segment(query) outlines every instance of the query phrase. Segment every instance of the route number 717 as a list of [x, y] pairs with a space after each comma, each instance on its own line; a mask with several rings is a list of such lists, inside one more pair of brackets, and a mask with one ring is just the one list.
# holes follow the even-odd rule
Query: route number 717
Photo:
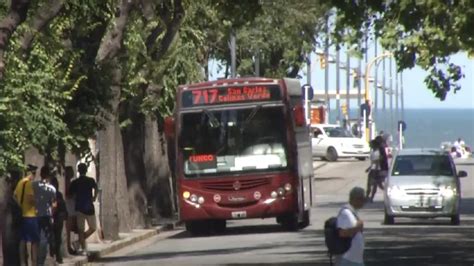
[[218, 94], [218, 90], [216, 89], [210, 89], [206, 90], [194, 90], [192, 91], [193, 97], [193, 103], [194, 105], [203, 104], [211, 104], [216, 102]]

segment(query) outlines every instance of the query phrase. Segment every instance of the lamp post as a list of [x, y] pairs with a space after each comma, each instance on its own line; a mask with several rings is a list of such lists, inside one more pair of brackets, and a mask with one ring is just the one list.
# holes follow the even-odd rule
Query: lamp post
[[[379, 60], [380, 60], [387, 57], [392, 57], [392, 53], [384, 53], [380, 55], [371, 59], [369, 63], [366, 65], [364, 82], [365, 80], [365, 100], [368, 104], [371, 100], [370, 96], [369, 81], [369, 74], [373, 65]], [[371, 111], [368, 115], [369, 123], [363, 126], [365, 126], [365, 133], [366, 141], [369, 142], [370, 140], [370, 133], [369, 129], [372, 128], [367, 125], [372, 123], [371, 122], [372, 118], [372, 113]]]

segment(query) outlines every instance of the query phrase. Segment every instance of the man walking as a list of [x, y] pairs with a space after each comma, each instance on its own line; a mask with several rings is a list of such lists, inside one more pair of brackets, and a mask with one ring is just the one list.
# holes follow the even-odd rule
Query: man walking
[[[97, 197], [98, 188], [96, 183], [94, 179], [86, 176], [87, 170], [88, 168], [86, 164], [80, 163], [78, 166], [79, 178], [75, 179], [71, 184], [69, 191], [69, 196], [75, 197], [75, 207], [77, 219], [77, 225], [79, 233], [79, 239], [82, 249], [82, 253], [87, 253], [86, 239], [92, 235], [97, 228], [96, 222], [95, 211], [93, 203]], [[86, 220], [89, 228], [85, 233], [85, 224]]]
[[355, 187], [350, 192], [349, 199], [349, 203], [342, 207], [337, 218], [337, 226], [339, 229], [339, 236], [343, 238], [351, 238], [351, 247], [343, 254], [336, 257], [336, 266], [363, 266], [364, 264], [363, 256], [364, 250], [363, 221], [358, 216], [357, 211], [362, 208], [365, 202], [365, 192], [363, 188]]
[[53, 208], [55, 208], [56, 202], [56, 190], [50, 183], [50, 171], [48, 166], [43, 166], [40, 171], [41, 180], [33, 183], [37, 213], [38, 220], [40, 233], [40, 240], [38, 254], [38, 265], [44, 265], [48, 252], [48, 245], [50, 244], [52, 235], [52, 220]]
[[14, 193], [15, 200], [21, 208], [22, 215], [21, 224], [21, 239], [19, 248], [20, 258], [20, 265], [37, 265], [37, 253], [39, 238], [39, 227], [36, 213], [34, 193], [32, 181], [35, 178], [37, 167], [33, 165], [28, 165], [25, 177], [20, 180], [16, 186]]

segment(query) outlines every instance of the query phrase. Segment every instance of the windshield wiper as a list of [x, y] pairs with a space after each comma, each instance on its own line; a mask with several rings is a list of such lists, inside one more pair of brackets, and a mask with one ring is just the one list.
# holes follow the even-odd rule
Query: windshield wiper
[[220, 126], [220, 122], [219, 121], [212, 113], [207, 110], [204, 109], [203, 111], [207, 116], [209, 120], [210, 121], [208, 121], [211, 128], [216, 128]]
[[241, 128], [241, 133], [243, 133], [252, 119], [254, 118], [257, 113], [262, 107], [261, 105], [258, 105], [253, 108], [251, 113], [249, 115], [245, 120]]

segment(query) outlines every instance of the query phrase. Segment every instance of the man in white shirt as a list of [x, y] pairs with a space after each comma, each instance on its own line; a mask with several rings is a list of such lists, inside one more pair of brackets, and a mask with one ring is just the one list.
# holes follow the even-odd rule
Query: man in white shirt
[[341, 255], [336, 257], [336, 266], [364, 266], [364, 261], [363, 256], [364, 250], [363, 221], [358, 216], [357, 211], [362, 208], [365, 202], [365, 192], [363, 188], [355, 187], [350, 191], [349, 200], [349, 204], [343, 206], [337, 218], [337, 227], [340, 228], [339, 233], [340, 237], [348, 237], [352, 238], [350, 250]]
[[40, 230], [40, 239], [37, 262], [39, 266], [44, 265], [47, 256], [48, 246], [50, 238], [52, 231], [52, 217], [53, 209], [56, 204], [56, 190], [49, 182], [51, 176], [48, 166], [43, 166], [40, 172], [41, 180], [33, 183], [34, 194], [35, 198], [35, 205], [37, 212], [38, 221]]

